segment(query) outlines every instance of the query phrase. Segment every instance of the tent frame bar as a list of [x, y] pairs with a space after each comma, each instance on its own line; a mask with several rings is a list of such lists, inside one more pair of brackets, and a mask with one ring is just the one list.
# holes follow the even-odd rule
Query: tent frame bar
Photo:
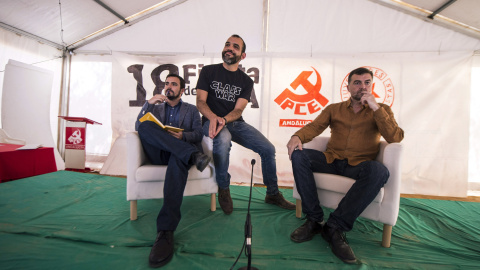
[[450, 0], [448, 1], [439, 8], [436, 10], [426, 18], [433, 19], [434, 19], [434, 15], [435, 16], [442, 11], [452, 4], [458, 0]]
[[93, 0], [97, 3], [114, 15], [123, 21], [124, 21], [126, 25], [127, 23], [128, 25], [129, 21], [114, 10], [101, 1], [99, 0]]

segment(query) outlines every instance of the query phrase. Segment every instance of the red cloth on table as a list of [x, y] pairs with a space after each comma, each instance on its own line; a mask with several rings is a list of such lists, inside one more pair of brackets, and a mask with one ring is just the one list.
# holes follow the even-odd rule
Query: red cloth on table
[[0, 143], [0, 183], [6, 181], [19, 179], [52, 172], [57, 171], [53, 148], [51, 147], [43, 147], [35, 149], [23, 150], [15, 150], [23, 145], [7, 144]]

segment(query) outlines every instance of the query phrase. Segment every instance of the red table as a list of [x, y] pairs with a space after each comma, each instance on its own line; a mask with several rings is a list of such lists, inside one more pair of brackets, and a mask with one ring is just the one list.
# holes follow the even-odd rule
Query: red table
[[23, 145], [6, 144], [0, 143], [0, 183], [3, 182], [9, 181], [57, 171], [53, 148], [51, 147], [43, 147], [35, 149], [23, 150], [15, 150]]

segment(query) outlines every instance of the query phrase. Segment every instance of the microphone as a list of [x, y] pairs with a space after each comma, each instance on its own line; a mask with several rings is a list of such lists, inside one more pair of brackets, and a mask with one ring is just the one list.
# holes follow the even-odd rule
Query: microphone
[[248, 212], [245, 225], [245, 229], [246, 247], [246, 252], [247, 256], [250, 256], [251, 252], [251, 245], [252, 231], [251, 218], [249, 213]]
[[248, 261], [247, 266], [245, 266], [238, 269], [240, 270], [258, 270], [258, 268], [251, 266], [251, 252], [252, 228], [250, 212], [250, 206], [252, 194], [253, 178], [253, 168], [255, 164], [255, 159], [252, 159], [251, 162], [252, 167], [251, 178], [250, 191], [248, 207], [246, 220], [245, 225], [245, 252], [247, 256]]
[[[251, 221], [250, 210], [251, 190], [250, 188], [250, 199], [249, 201], [247, 215], [245, 225], [245, 232], [246, 248], [246, 252], [247, 256], [251, 256], [251, 248], [252, 228]], [[251, 183], [251, 188], [253, 184], [253, 166], [255, 165], [256, 161], [257, 160], [253, 159], [251, 161], [252, 168]], [[247, 266], [250, 267], [250, 264]]]

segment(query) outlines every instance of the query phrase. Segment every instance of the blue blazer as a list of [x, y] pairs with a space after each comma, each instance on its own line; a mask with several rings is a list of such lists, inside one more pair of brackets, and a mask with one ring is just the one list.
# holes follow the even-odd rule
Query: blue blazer
[[[180, 106], [179, 115], [179, 127], [184, 129], [183, 134], [183, 141], [185, 141], [194, 144], [202, 153], [203, 151], [201, 144], [203, 137], [203, 131], [201, 121], [200, 114], [197, 108], [193, 105], [182, 101]], [[138, 126], [142, 123], [138, 120], [142, 117], [147, 113], [150, 112], [156, 117], [163, 123], [165, 123], [165, 109], [166, 103], [155, 104], [153, 105], [145, 102], [137, 118], [135, 126], [135, 130], [138, 130]]]

